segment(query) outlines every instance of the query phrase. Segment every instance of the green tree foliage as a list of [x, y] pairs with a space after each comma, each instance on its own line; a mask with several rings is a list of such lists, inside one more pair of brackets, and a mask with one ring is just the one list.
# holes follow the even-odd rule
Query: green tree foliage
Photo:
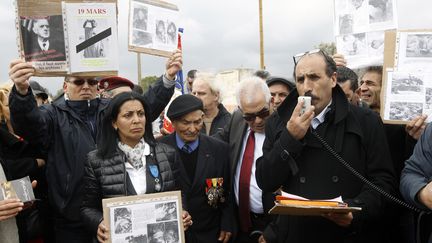
[[314, 47], [317, 48], [323, 51], [329, 55], [331, 56], [335, 54], [336, 52], [336, 46], [334, 42], [330, 42], [332, 43], [321, 43], [317, 46]]
[[148, 89], [148, 88], [151, 84], [155, 83], [158, 78], [157, 76], [148, 76], [143, 78], [142, 78], [140, 82], [139, 81], [139, 85], [143, 88], [144, 91]]

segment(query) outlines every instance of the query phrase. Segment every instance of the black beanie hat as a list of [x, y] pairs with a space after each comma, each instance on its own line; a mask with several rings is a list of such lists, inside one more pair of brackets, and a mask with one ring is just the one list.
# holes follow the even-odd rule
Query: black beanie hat
[[203, 105], [202, 101], [198, 98], [192, 95], [188, 94], [184, 94], [179, 96], [173, 100], [168, 109], [167, 114], [170, 120], [174, 120], [189, 113], [198, 110], [202, 110], [203, 112]]

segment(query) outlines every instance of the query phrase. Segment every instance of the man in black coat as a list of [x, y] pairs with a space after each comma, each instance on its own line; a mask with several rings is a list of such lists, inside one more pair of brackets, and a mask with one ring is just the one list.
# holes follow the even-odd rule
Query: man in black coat
[[[272, 228], [276, 242], [380, 242], [380, 217], [386, 208], [386, 201], [379, 193], [367, 186], [343, 166], [323, 145], [312, 132], [320, 136], [347, 162], [362, 175], [387, 192], [394, 192], [395, 180], [383, 127], [379, 117], [371, 111], [353, 106], [349, 104], [342, 90], [336, 83], [336, 63], [322, 51], [297, 57], [294, 76], [296, 83], [297, 91], [292, 92], [268, 121], [266, 125], [266, 140], [263, 147], [264, 155], [257, 161], [257, 184], [265, 191], [273, 191], [283, 186], [284, 191], [313, 199], [327, 199], [341, 196], [349, 206], [361, 207], [362, 211], [350, 213], [329, 213], [313, 217], [279, 215]], [[311, 96], [312, 106], [301, 115], [302, 102], [297, 103], [298, 95]]]
[[233, 221], [232, 210], [232, 206], [230, 202], [230, 181], [229, 158], [229, 148], [227, 144], [216, 139], [200, 133], [203, 123], [203, 102], [198, 98], [190, 94], [186, 94], [178, 97], [172, 102], [167, 112], [167, 116], [170, 118], [175, 129], [175, 133], [165, 137], [160, 141], [176, 148], [181, 158], [181, 162], [179, 166], [180, 176], [179, 180], [182, 191], [185, 195], [186, 200], [185, 205], [194, 222], [192, 226], [186, 231], [186, 241], [189, 243], [199, 243], [204, 242], [208, 243], [227, 242], [230, 240], [233, 230], [232, 221]]
[[[34, 69], [31, 64], [19, 60], [11, 61], [9, 74], [11, 79], [15, 84], [10, 95], [10, 110], [12, 123], [17, 134], [34, 144], [42, 144], [48, 155], [46, 176], [49, 190], [49, 199], [54, 209], [56, 224], [55, 234], [57, 242], [70, 242], [83, 243], [90, 242], [94, 232], [86, 232], [80, 217], [80, 208], [82, 197], [84, 166], [89, 151], [95, 150], [97, 138], [102, 117], [109, 100], [97, 98], [97, 87], [98, 81], [91, 77], [81, 77], [69, 76], [65, 78], [64, 86], [65, 96], [64, 100], [38, 108], [29, 85], [28, 79], [34, 74]], [[175, 75], [182, 65], [181, 51], [175, 51], [167, 62], [165, 73], [154, 86], [149, 89], [145, 95], [152, 109], [151, 113], [152, 121], [157, 117], [172, 97], [175, 81]]]

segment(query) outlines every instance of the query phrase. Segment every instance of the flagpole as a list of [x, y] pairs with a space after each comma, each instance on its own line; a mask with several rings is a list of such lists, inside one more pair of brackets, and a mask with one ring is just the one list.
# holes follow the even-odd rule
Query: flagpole
[[141, 65], [141, 54], [139, 53], [137, 53], [137, 61], [138, 77], [138, 84], [139, 86], [142, 78]]
[[259, 23], [260, 41], [260, 69], [265, 70], [264, 57], [264, 45], [263, 28], [263, 23], [262, 6], [262, 0], [259, 0]]

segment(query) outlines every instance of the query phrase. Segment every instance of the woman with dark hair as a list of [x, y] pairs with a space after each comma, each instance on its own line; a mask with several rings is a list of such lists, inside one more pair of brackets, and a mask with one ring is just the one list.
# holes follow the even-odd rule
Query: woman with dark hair
[[[83, 201], [81, 207], [81, 214], [84, 223], [91, 231], [96, 233], [98, 241], [102, 242], [108, 239], [109, 234], [103, 220], [102, 207], [102, 199], [105, 198], [118, 196], [137, 195], [167, 191], [178, 190], [179, 188], [176, 178], [178, 178], [178, 164], [176, 152], [172, 147], [156, 142], [153, 136], [151, 123], [149, 118], [150, 110], [145, 100], [141, 95], [131, 92], [126, 92], [118, 95], [111, 100], [102, 122], [102, 132], [98, 140], [98, 148], [88, 154], [88, 159], [85, 166]], [[185, 230], [193, 223], [188, 213], [183, 211], [183, 223]]]

